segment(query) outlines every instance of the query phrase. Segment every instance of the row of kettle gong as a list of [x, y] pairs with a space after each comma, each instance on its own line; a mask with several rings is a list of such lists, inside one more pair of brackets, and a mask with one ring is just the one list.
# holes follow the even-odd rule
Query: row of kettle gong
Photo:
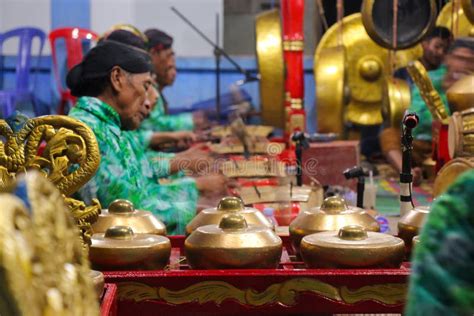
[[[311, 268], [360, 268], [399, 267], [405, 256], [405, 244], [402, 239], [378, 232], [380, 227], [377, 221], [362, 209], [348, 206], [342, 197], [334, 196], [325, 199], [321, 206], [300, 213], [290, 225], [290, 238], [294, 251], [300, 255], [307, 266]], [[278, 268], [283, 247], [281, 238], [275, 234], [272, 225], [261, 212], [253, 208], [245, 207], [240, 198], [228, 197], [222, 199], [217, 207], [203, 210], [186, 227], [187, 236], [184, 247], [187, 262], [192, 269]], [[93, 227], [94, 233], [90, 250], [90, 258], [93, 268], [104, 271], [111, 270], [148, 270], [163, 269], [169, 261], [171, 250], [170, 240], [166, 236], [166, 227], [149, 212], [136, 210], [131, 203], [125, 200], [116, 200], [110, 204], [108, 210], [104, 210]], [[405, 242], [417, 234], [417, 226], [409, 223], [401, 228], [401, 237], [404, 227], [407, 232]]]

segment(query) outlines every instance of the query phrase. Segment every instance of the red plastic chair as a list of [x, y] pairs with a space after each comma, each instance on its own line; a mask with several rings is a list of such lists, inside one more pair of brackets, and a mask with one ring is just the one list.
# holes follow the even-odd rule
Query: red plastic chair
[[61, 78], [59, 72], [58, 61], [56, 47], [56, 40], [63, 39], [65, 43], [66, 53], [66, 62], [67, 70], [69, 70], [77, 64], [81, 62], [83, 58], [83, 45], [84, 41], [96, 41], [99, 36], [95, 33], [86, 29], [70, 27], [64, 28], [56, 29], [50, 32], [49, 36], [52, 52], [53, 69], [58, 88], [60, 95], [60, 103], [57, 110], [58, 114], [66, 114], [66, 105], [70, 104], [74, 105], [76, 101], [75, 97], [71, 95], [70, 91], [67, 87], [63, 87]]

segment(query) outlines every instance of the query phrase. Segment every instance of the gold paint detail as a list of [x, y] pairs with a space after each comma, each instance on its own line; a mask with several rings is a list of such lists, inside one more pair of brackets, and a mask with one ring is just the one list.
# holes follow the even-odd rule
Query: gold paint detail
[[[92, 283], [87, 252], [80, 241], [79, 234], [58, 190], [52, 184], [36, 171], [32, 171], [17, 180], [25, 182], [30, 207], [28, 211], [22, 201], [14, 195], [7, 193], [0, 193], [0, 202], [3, 206], [0, 221], [0, 279], [7, 281], [0, 288], [0, 314], [5, 315], [99, 315], [99, 310], [96, 292]], [[12, 183], [12, 187], [17, 185]]]
[[283, 41], [283, 50], [286, 51], [303, 51], [304, 49], [304, 41], [300, 40], [286, 40], [288, 41]]
[[[87, 125], [75, 119], [66, 116], [50, 115], [26, 120], [23, 127], [15, 133], [5, 120], [0, 120], [0, 135], [6, 140], [0, 143], [0, 187], [8, 191], [9, 183], [14, 179], [16, 174], [31, 169], [36, 169], [47, 178], [64, 194], [65, 202], [83, 233], [85, 242], [90, 243], [91, 223], [95, 221], [100, 213], [101, 207], [97, 200], [93, 200], [92, 205], [86, 206], [83, 202], [67, 197], [77, 191], [95, 174], [100, 162], [100, 156], [98, 144], [92, 131]], [[42, 149], [42, 154], [38, 155], [39, 149]]]
[[177, 305], [191, 303], [204, 304], [210, 302], [220, 305], [226, 300], [232, 299], [244, 305], [255, 307], [263, 306], [269, 304], [282, 304], [286, 306], [296, 306], [298, 296], [303, 293], [311, 293], [342, 303], [354, 304], [364, 301], [375, 301], [389, 305], [400, 304], [404, 302], [407, 291], [407, 284], [390, 283], [365, 286], [358, 289], [349, 289], [344, 286], [338, 289], [334, 286], [312, 278], [294, 278], [285, 282], [272, 284], [260, 293], [250, 288], [243, 290], [223, 281], [205, 281], [194, 284], [184, 289], [175, 291], [162, 287], [155, 287], [136, 282], [124, 282], [118, 283], [118, 299], [139, 302], [149, 300], [156, 300]]
[[340, 294], [342, 298], [346, 303], [350, 304], [354, 304], [363, 301], [372, 300], [384, 303], [390, 305], [401, 304], [406, 301], [406, 297], [408, 290], [408, 285], [400, 283], [398, 284], [391, 284], [384, 284], [365, 286], [355, 290], [351, 290], [344, 286], [340, 289]]
[[444, 104], [439, 94], [434, 87], [424, 66], [418, 61], [414, 61], [408, 65], [407, 69], [411, 77], [420, 91], [420, 93], [428, 108], [434, 120], [445, 121], [449, 118]]
[[256, 49], [258, 66], [261, 78], [260, 83], [261, 114], [264, 124], [274, 126], [280, 128], [284, 128], [285, 124], [284, 109], [284, 70], [285, 66], [284, 62], [282, 36], [280, 17], [279, 9], [265, 11], [256, 17]]
[[289, 102], [292, 109], [300, 110], [303, 109], [303, 100], [300, 98], [290, 98]]

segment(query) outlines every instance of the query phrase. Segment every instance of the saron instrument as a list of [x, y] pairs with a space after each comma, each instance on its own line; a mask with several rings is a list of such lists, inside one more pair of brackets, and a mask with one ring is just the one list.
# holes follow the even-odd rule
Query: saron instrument
[[343, 226], [339, 231], [321, 232], [305, 236], [301, 242], [301, 255], [306, 265], [310, 268], [399, 268], [404, 258], [404, 242], [399, 238], [386, 234], [376, 232], [366, 231], [362, 226], [356, 225]]
[[359, 225], [369, 231], [379, 232], [380, 228], [378, 222], [364, 210], [356, 207], [348, 206], [343, 198], [339, 196], [333, 196], [325, 199], [320, 207], [301, 212], [293, 222], [289, 225], [290, 238], [292, 245], [296, 252], [299, 252], [301, 240], [304, 236], [319, 232], [328, 231], [336, 231], [345, 226], [350, 225]]
[[282, 240], [269, 227], [248, 225], [244, 217], [238, 213], [225, 215], [220, 221], [218, 226], [214, 224], [198, 227], [185, 241], [185, 251], [187, 260], [190, 266], [194, 269], [223, 269], [252, 268], [256, 269], [261, 268], [276, 268], [279, 263], [282, 251]]

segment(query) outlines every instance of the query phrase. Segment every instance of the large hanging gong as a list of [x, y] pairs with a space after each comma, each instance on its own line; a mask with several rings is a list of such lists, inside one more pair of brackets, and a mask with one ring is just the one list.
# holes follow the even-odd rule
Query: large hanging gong
[[317, 89], [316, 93], [317, 97], [318, 113], [318, 131], [324, 133], [336, 133], [340, 135], [344, 134], [344, 106], [348, 99], [346, 85], [346, 54], [343, 46], [324, 48], [319, 52], [317, 60], [315, 60], [314, 72]]
[[284, 106], [284, 65], [281, 27], [279, 10], [273, 9], [260, 14], [256, 18], [256, 47], [258, 67], [261, 79], [260, 84], [261, 115], [264, 124], [282, 128], [285, 126]]
[[[396, 48], [401, 49], [411, 47], [417, 44], [430, 30], [434, 26], [436, 15], [436, 5], [435, 0], [398, 0], [397, 27], [397, 39]], [[386, 48], [395, 49], [393, 42], [393, 18], [394, 14], [393, 5], [393, 0], [364, 0], [362, 7], [363, 22], [369, 36], [378, 44]]]
[[[452, 9], [453, 2], [448, 2], [443, 8], [440, 12], [436, 21], [436, 25], [440, 26], [444, 26], [452, 31], [455, 37], [469, 36], [474, 36], [474, 27], [467, 18], [466, 14], [463, 9], [464, 7], [468, 7], [467, 5], [459, 6], [458, 10], [453, 13], [453, 7]], [[472, 8], [472, 4], [469, 11], [472, 15], [473, 6]], [[474, 1], [470, 0], [468, 1]]]
[[464, 12], [466, 16], [471, 23], [472, 24], [474, 24], [474, 0], [461, 0], [461, 4]]
[[[346, 17], [342, 21], [343, 25], [342, 32], [342, 41], [346, 52], [347, 74], [347, 85], [350, 91], [350, 98], [345, 113], [345, 121], [363, 125], [373, 125], [382, 123], [382, 118], [381, 109], [383, 94], [383, 86], [385, 82], [384, 75], [388, 68], [388, 50], [381, 47], [374, 42], [368, 35], [362, 23], [362, 17], [360, 12]], [[319, 63], [324, 49], [338, 46], [338, 35], [339, 29], [337, 23], [329, 28], [322, 38], [317, 48], [315, 55], [315, 66]], [[422, 52], [419, 46], [414, 48], [397, 52], [396, 58], [397, 62], [397, 67], [404, 67], [408, 61], [414, 60], [420, 57]], [[321, 105], [321, 101], [318, 94], [319, 88], [319, 84], [316, 88], [318, 105], [318, 112]], [[315, 72], [315, 82], [324, 82], [324, 78], [318, 77], [318, 73]], [[321, 116], [319, 120], [328, 119]], [[344, 80], [342, 74], [339, 80]]]

